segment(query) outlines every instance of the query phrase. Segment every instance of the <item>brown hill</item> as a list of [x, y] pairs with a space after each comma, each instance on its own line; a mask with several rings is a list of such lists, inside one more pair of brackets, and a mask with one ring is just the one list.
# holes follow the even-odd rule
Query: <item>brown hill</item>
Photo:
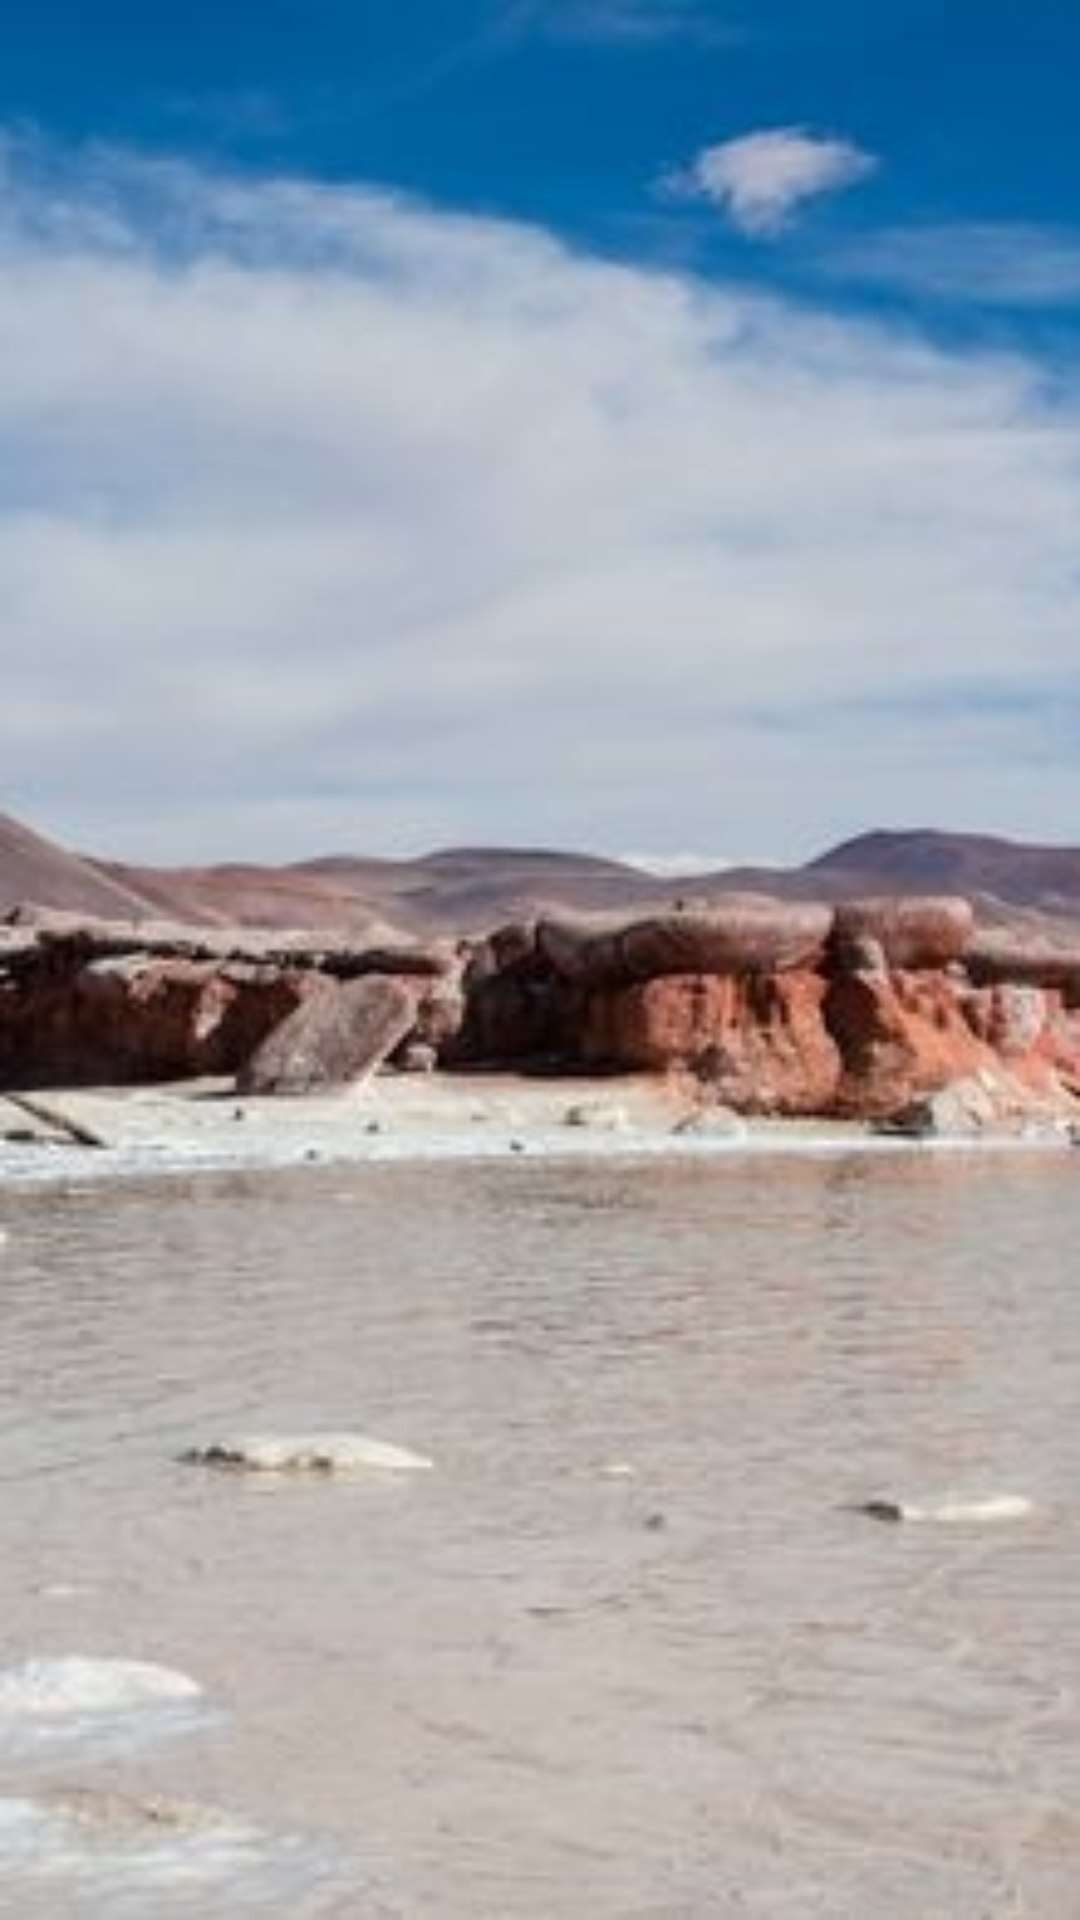
[[983, 921], [1034, 927], [1045, 918], [1080, 920], [1080, 848], [1032, 846], [992, 837], [929, 831], [872, 832], [842, 843], [801, 868], [736, 868], [681, 880], [656, 877], [619, 860], [547, 849], [453, 848], [406, 860], [336, 854], [283, 866], [238, 863], [203, 867], [159, 868], [78, 857], [10, 818], [0, 816], [0, 915], [25, 902], [113, 919], [169, 918], [210, 926], [233, 924], [359, 931], [376, 921], [417, 935], [478, 932], [547, 907], [588, 911], [656, 906], [679, 899], [704, 903], [734, 891], [833, 900], [864, 894], [962, 893], [973, 899]]
[[998, 837], [948, 833], [926, 829], [902, 832], [871, 832], [843, 843], [818, 858], [803, 871], [829, 884], [862, 889], [869, 876], [886, 892], [957, 892], [971, 895], [986, 894], [1017, 905], [1073, 914], [1080, 910], [1080, 848], [1022, 844]]
[[139, 893], [92, 862], [76, 856], [6, 815], [0, 815], [0, 914], [24, 902], [105, 918], [124, 919], [146, 915], [147, 902]]

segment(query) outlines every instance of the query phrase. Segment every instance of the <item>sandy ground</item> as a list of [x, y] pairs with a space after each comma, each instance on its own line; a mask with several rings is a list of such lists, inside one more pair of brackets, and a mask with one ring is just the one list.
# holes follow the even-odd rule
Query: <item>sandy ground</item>
[[556, 1079], [472, 1073], [417, 1076], [385, 1075], [341, 1094], [300, 1098], [240, 1098], [227, 1081], [203, 1081], [138, 1088], [57, 1089], [0, 1098], [0, 1156], [7, 1167], [21, 1159], [66, 1161], [77, 1149], [101, 1162], [144, 1160], [233, 1164], [554, 1153], [698, 1151], [812, 1140], [839, 1145], [868, 1139], [864, 1127], [823, 1122], [743, 1122], [722, 1112], [698, 1123], [689, 1097], [652, 1076]]
[[429, 1077], [386, 1074], [344, 1093], [306, 1098], [238, 1097], [230, 1081], [200, 1081], [148, 1087], [41, 1091], [0, 1097], [0, 1181], [219, 1168], [277, 1167], [322, 1162], [491, 1158], [689, 1155], [761, 1151], [921, 1151], [927, 1146], [1068, 1148], [1071, 1134], [1063, 1124], [1051, 1122], [1004, 1134], [915, 1142], [881, 1136], [862, 1124], [811, 1120], [741, 1120], [721, 1110], [703, 1118], [680, 1088], [651, 1076], [530, 1078], [511, 1074], [440, 1074]]

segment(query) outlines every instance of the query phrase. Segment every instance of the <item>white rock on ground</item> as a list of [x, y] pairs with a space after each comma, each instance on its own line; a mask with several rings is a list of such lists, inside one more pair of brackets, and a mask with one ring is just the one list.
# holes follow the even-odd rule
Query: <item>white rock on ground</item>
[[30, 1660], [0, 1672], [0, 1719], [20, 1717], [50, 1719], [66, 1715], [112, 1714], [200, 1698], [203, 1692], [197, 1682], [182, 1673], [144, 1662], [74, 1656]]
[[948, 1498], [925, 1504], [902, 1501], [876, 1500], [865, 1503], [861, 1510], [871, 1517], [887, 1521], [924, 1522], [942, 1524], [981, 1524], [1014, 1521], [1031, 1517], [1035, 1510], [1034, 1503], [1024, 1496], [1001, 1494], [977, 1499]]
[[365, 1471], [411, 1472], [431, 1470], [433, 1463], [429, 1458], [390, 1443], [355, 1433], [321, 1433], [301, 1435], [227, 1437], [189, 1450], [182, 1457], [187, 1463], [252, 1472], [332, 1474], [361, 1473]]

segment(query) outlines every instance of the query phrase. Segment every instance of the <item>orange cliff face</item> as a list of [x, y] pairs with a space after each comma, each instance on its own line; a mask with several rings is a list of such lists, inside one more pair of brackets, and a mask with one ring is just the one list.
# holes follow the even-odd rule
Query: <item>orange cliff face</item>
[[1025, 987], [976, 989], [948, 972], [864, 971], [829, 978], [813, 970], [783, 974], [734, 977], [678, 976], [593, 993], [588, 1000], [582, 1028], [582, 1060], [593, 1067], [693, 1072], [715, 1098], [742, 1113], [880, 1119], [956, 1081], [985, 1075], [1005, 1098], [1067, 1107], [1080, 1093], [1080, 1012], [1065, 1010], [1060, 991]]
[[842, 1057], [822, 1015], [828, 983], [816, 972], [796, 972], [734, 976], [683, 975], [657, 978], [638, 985], [594, 991], [585, 1005], [580, 1049], [585, 1066], [614, 1066], [660, 1072], [693, 1072], [719, 1101], [741, 1112], [795, 1116], [827, 1114], [834, 1107], [843, 1071]]

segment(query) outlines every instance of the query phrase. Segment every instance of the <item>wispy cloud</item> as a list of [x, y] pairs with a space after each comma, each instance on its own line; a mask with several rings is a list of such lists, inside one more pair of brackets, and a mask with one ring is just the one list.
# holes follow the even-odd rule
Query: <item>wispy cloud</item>
[[700, 44], [723, 45], [743, 40], [744, 30], [725, 0], [512, 0], [503, 19], [513, 33], [532, 32], [563, 40], [646, 47], [677, 38], [691, 39]]
[[[1038, 361], [931, 348], [911, 332], [600, 260], [521, 224], [449, 214], [373, 189], [227, 176], [117, 153], [33, 154], [12, 147], [0, 196], [0, 356], [19, 376], [0, 384], [0, 598], [5, 642], [0, 747], [8, 805], [79, 844], [178, 859], [218, 851], [300, 855], [331, 846], [405, 847], [483, 839], [705, 849], [718, 828], [736, 850], [807, 852], [859, 824], [924, 814], [1053, 837], [1075, 802], [1075, 744], [1058, 754], [1031, 720], [1030, 699], [1075, 677], [1080, 507], [1080, 398], [1061, 382], [1049, 393]], [[1000, 703], [958, 718], [953, 692], [976, 676]]]
[[660, 185], [667, 194], [706, 200], [721, 208], [737, 228], [752, 237], [774, 237], [788, 225], [796, 211], [807, 201], [858, 184], [877, 169], [878, 159], [848, 140], [818, 135], [798, 126], [761, 130], [703, 149], [686, 169], [665, 176]]
[[955, 223], [884, 230], [835, 252], [829, 261], [834, 271], [902, 291], [956, 302], [1019, 307], [1055, 307], [1080, 304], [1080, 233], [1020, 223]]

